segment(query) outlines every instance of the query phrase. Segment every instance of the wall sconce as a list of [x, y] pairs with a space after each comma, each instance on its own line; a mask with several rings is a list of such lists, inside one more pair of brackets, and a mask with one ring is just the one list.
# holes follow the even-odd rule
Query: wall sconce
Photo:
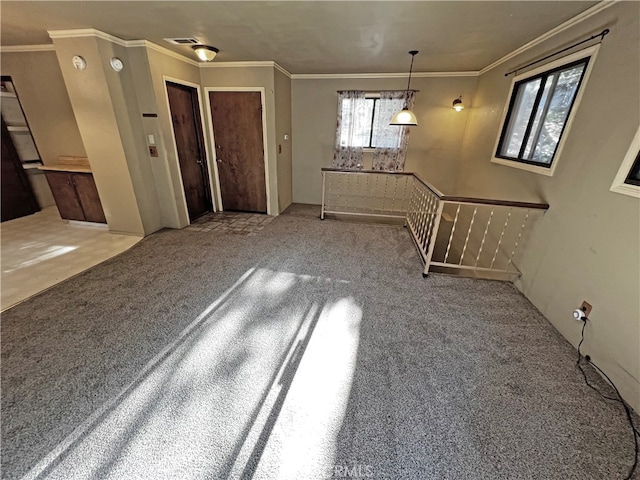
[[461, 94], [458, 98], [454, 99], [453, 103], [452, 104], [453, 109], [458, 112], [462, 111], [464, 109], [464, 105], [462, 101], [462, 96]]
[[193, 45], [192, 47], [199, 59], [204, 62], [209, 62], [213, 61], [219, 51], [217, 48], [205, 45]]

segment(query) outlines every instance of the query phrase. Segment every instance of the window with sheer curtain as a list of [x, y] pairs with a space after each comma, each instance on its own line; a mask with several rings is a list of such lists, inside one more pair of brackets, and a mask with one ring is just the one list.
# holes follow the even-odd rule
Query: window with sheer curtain
[[415, 92], [409, 92], [409, 99], [404, 91], [384, 91], [377, 94], [367, 93], [360, 91], [339, 91], [338, 116], [334, 162], [334, 167], [340, 168], [355, 169], [361, 168], [364, 150], [373, 152], [373, 169], [394, 171], [403, 170], [408, 136], [408, 128], [403, 126], [393, 126], [389, 124], [393, 115], [402, 109], [407, 102], [411, 109]]

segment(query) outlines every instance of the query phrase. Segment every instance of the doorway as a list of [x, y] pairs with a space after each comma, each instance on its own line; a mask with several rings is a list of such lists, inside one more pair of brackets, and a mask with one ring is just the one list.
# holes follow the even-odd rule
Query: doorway
[[167, 95], [169, 104], [178, 159], [189, 219], [191, 221], [213, 210], [210, 181], [207, 166], [206, 153], [203, 134], [197, 88], [166, 80]]
[[230, 91], [208, 90], [208, 103], [213, 131], [216, 161], [223, 210], [263, 213], [268, 213], [264, 142], [262, 91]]

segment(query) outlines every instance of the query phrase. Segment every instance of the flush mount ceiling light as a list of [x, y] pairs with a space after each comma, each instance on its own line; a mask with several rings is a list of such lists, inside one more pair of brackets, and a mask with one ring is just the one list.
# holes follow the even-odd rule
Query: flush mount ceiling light
[[[390, 123], [392, 125], [417, 126], [417, 120], [415, 115], [410, 109], [409, 111], [408, 105], [405, 100], [405, 104], [402, 110], [394, 115]], [[412, 56], [410, 69], [408, 83], [406, 93], [406, 99], [408, 99], [409, 92], [412, 73], [412, 69], [415, 55], [420, 52], [413, 50], [408, 52]]]
[[193, 45], [192, 47], [199, 59], [204, 62], [212, 62], [219, 51], [217, 48], [211, 46], [203, 45]]
[[461, 94], [458, 98], [453, 101], [452, 106], [455, 111], [459, 112], [463, 110], [464, 109], [464, 105], [462, 101], [462, 96]]

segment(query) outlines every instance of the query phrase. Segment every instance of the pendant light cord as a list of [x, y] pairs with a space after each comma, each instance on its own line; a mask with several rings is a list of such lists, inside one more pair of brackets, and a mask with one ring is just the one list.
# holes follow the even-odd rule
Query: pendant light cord
[[415, 51], [410, 51], [412, 52], [408, 52], [412, 55], [411, 65], [410, 63], [410, 71], [408, 80], [407, 91], [407, 96], [410, 89], [410, 84], [412, 75], [412, 71], [415, 55], [419, 52]]
[[408, 103], [410, 87], [410, 84], [412, 76], [412, 72], [415, 55], [419, 53], [417, 50], [413, 50], [408, 52], [412, 57], [410, 67], [410, 71], [409, 75], [407, 88], [405, 96], [405, 105], [404, 109], [408, 109]]

